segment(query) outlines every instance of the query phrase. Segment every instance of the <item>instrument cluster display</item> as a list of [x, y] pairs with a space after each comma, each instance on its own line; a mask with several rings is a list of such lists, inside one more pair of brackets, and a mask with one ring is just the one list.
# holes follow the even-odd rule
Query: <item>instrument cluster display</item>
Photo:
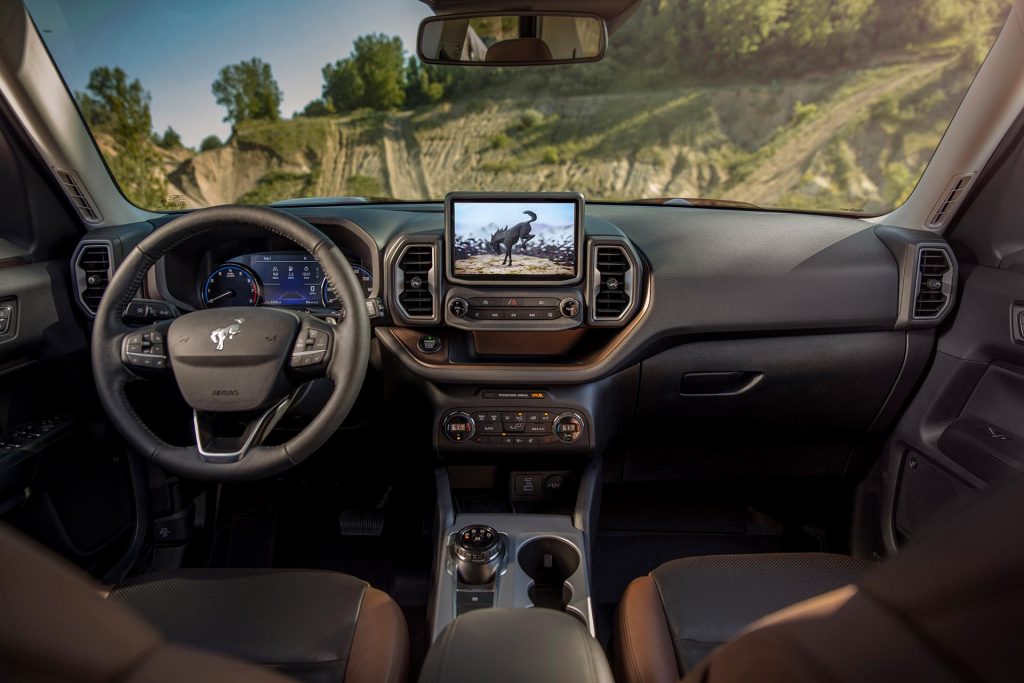
[[[313, 256], [304, 252], [266, 252], [239, 256], [215, 267], [207, 276], [201, 288], [202, 303], [208, 308], [226, 306], [257, 305], [341, 308], [340, 301], [324, 274], [323, 269]], [[357, 261], [350, 261], [354, 272], [363, 285], [365, 295], [369, 298], [373, 287], [373, 277], [369, 270]]]

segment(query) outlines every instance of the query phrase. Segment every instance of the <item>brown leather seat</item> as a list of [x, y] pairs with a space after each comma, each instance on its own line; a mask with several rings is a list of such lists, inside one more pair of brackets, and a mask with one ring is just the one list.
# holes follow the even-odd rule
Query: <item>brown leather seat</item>
[[1024, 667], [1024, 542], [1020, 537], [1018, 520], [1024, 517], [1024, 479], [1020, 478], [990, 495], [948, 525], [871, 571], [871, 564], [832, 555], [765, 555], [694, 558], [667, 564], [631, 584], [620, 605], [614, 656], [619, 683], [666, 683], [679, 680], [712, 683], [739, 681], [1019, 680]]
[[401, 610], [387, 595], [352, 577], [332, 572], [276, 570], [185, 570], [145, 577], [116, 587], [106, 599], [101, 588], [68, 564], [9, 528], [0, 524], [0, 681], [250, 681], [254, 683], [291, 680], [398, 683], [408, 676], [408, 634]]

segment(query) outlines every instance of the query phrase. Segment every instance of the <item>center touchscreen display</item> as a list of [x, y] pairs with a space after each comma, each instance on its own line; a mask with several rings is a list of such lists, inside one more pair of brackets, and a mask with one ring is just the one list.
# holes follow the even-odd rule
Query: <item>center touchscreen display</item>
[[570, 193], [514, 196], [450, 195], [447, 201], [447, 216], [451, 279], [455, 281], [490, 282], [571, 282], [579, 276], [579, 246], [582, 229], [582, 196]]

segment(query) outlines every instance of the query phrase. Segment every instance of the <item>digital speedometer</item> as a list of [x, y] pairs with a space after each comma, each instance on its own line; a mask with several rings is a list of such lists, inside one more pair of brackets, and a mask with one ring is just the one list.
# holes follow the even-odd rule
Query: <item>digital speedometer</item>
[[216, 267], [205, 279], [201, 292], [203, 304], [207, 308], [235, 306], [254, 306], [259, 303], [260, 295], [260, 286], [258, 278], [249, 268], [235, 263], [227, 263]]

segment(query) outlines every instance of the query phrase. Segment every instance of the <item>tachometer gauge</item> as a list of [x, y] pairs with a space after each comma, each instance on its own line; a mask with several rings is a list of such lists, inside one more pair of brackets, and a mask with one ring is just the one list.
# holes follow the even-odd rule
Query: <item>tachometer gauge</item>
[[257, 277], [249, 268], [235, 263], [227, 263], [218, 266], [206, 277], [201, 291], [203, 303], [206, 308], [237, 306], [254, 306], [258, 304], [260, 295], [260, 285]]
[[[325, 276], [321, 286], [322, 300], [324, 307], [337, 309], [341, 307], [341, 303], [333, 287]], [[373, 286], [373, 277], [369, 270], [360, 264], [353, 263], [351, 264], [353, 271], [362, 284], [364, 292], [364, 296], [368, 297], [371, 295]]]

